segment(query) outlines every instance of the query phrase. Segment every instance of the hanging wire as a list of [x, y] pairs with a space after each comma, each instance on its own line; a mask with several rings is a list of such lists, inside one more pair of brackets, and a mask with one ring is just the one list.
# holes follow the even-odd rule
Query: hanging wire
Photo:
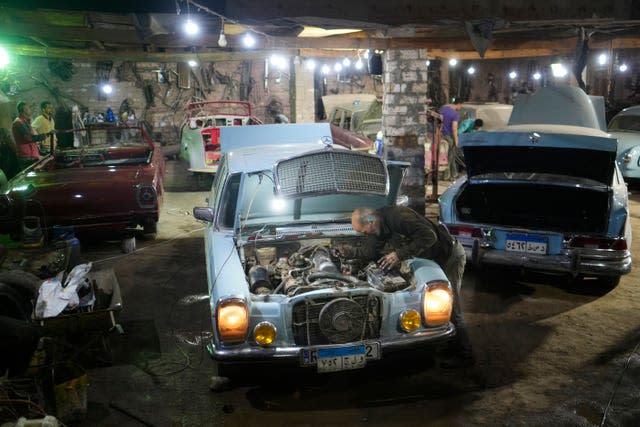
[[224, 27], [224, 22], [228, 22], [234, 24], [239, 25], [255, 33], [262, 35], [266, 38], [271, 40], [271, 36], [261, 31], [257, 30], [253, 27], [242, 24], [238, 21], [229, 18], [221, 14], [210, 9], [203, 5], [191, 0], [185, 0], [188, 5], [193, 4], [193, 6], [205, 12], [216, 16], [221, 18]]

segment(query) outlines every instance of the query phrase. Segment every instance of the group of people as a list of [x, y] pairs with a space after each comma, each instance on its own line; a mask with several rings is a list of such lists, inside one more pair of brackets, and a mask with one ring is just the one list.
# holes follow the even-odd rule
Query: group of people
[[439, 110], [442, 117], [441, 132], [442, 139], [447, 142], [448, 154], [447, 158], [448, 164], [447, 178], [452, 179], [456, 179], [459, 174], [458, 164], [464, 165], [462, 152], [459, 143], [459, 135], [463, 133], [475, 132], [482, 129], [484, 123], [482, 119], [466, 118], [461, 121], [459, 112], [462, 107], [461, 99], [457, 99], [451, 104], [446, 104]]
[[19, 101], [16, 106], [18, 116], [14, 121], [12, 125], [12, 132], [16, 150], [17, 158], [20, 170], [40, 159], [41, 155], [56, 148], [57, 141], [54, 118], [54, 108], [50, 101], [44, 101], [40, 104], [41, 114], [32, 121], [32, 113], [31, 106], [24, 101]]

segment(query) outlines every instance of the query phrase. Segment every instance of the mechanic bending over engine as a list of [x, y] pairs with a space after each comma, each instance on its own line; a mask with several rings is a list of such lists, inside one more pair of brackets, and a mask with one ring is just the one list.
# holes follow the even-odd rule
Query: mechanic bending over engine
[[[457, 327], [457, 338], [449, 350], [450, 354], [445, 355], [446, 359], [441, 362], [441, 366], [447, 368], [460, 368], [473, 365], [475, 361], [460, 303], [460, 289], [466, 260], [463, 246], [452, 238], [443, 225], [434, 223], [408, 207], [398, 206], [386, 206], [377, 210], [367, 207], [361, 207], [354, 210], [351, 217], [354, 230], [370, 236], [362, 247], [337, 247], [340, 254], [346, 258], [369, 261], [378, 259], [379, 266], [385, 270], [389, 270], [399, 265], [400, 261], [415, 257], [433, 260], [441, 267], [449, 280], [454, 294], [452, 322]], [[390, 253], [383, 254], [392, 249]]]

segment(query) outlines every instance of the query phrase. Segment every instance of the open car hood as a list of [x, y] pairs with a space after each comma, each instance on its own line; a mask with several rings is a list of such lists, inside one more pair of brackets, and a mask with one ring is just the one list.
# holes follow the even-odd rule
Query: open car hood
[[579, 88], [561, 86], [557, 87], [545, 87], [530, 95], [519, 95], [507, 127], [496, 131], [461, 134], [460, 145], [463, 149], [468, 178], [481, 177], [489, 178], [491, 174], [504, 174], [505, 178], [522, 178], [524, 174], [541, 174], [572, 177], [610, 185], [615, 164], [617, 141], [606, 133], [603, 97], [588, 96]]

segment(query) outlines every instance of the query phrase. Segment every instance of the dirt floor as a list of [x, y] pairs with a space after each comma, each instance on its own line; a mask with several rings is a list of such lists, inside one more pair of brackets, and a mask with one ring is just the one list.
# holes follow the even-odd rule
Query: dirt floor
[[446, 370], [433, 363], [427, 354], [415, 354], [370, 364], [365, 370], [323, 376], [298, 369], [254, 367], [234, 388], [216, 394], [208, 389], [217, 367], [203, 348], [211, 333], [201, 224], [192, 217], [192, 206], [205, 204], [205, 191], [167, 192], [157, 239], [137, 241], [137, 251], [123, 255], [119, 241], [82, 241], [82, 255], [98, 269], [114, 268], [123, 292], [123, 307], [118, 319], [125, 334], [109, 333], [109, 363], [103, 363], [87, 354], [83, 362], [89, 376], [86, 419], [74, 425], [85, 426], [325, 426], [363, 425], [496, 426], [640, 426], [640, 290], [639, 285], [640, 191], [631, 193], [631, 211], [636, 239], [632, 247], [636, 268], [611, 290], [596, 282], [577, 284], [561, 279], [501, 270], [476, 271], [468, 267], [463, 282], [463, 305], [478, 363], [472, 369]]

